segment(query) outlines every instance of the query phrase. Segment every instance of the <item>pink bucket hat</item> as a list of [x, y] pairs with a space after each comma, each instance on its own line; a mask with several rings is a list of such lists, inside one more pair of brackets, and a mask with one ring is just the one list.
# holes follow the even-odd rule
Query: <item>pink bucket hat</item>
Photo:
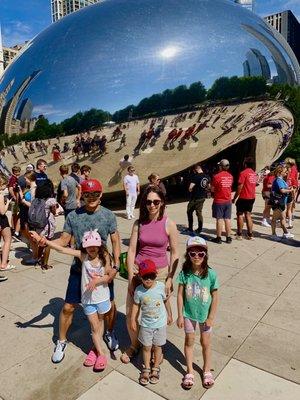
[[92, 246], [96, 246], [100, 247], [101, 245], [101, 238], [97, 230], [92, 230], [94, 231], [89, 231], [84, 233], [82, 241], [82, 247], [85, 248]]

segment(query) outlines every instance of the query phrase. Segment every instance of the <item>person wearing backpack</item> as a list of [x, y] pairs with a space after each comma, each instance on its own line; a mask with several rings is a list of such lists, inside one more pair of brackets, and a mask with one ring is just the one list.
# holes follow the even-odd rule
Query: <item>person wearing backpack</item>
[[[32, 201], [28, 211], [28, 221], [29, 229], [35, 231], [40, 235], [45, 236], [49, 240], [53, 239], [56, 227], [56, 221], [55, 219], [57, 202], [54, 196], [54, 190], [52, 181], [47, 179], [41, 186], [37, 186], [34, 200]], [[25, 265], [35, 265], [40, 264], [42, 269], [48, 269], [53, 268], [48, 263], [50, 252], [50, 247], [41, 248], [34, 244], [32, 249], [33, 251], [33, 258], [25, 261]]]

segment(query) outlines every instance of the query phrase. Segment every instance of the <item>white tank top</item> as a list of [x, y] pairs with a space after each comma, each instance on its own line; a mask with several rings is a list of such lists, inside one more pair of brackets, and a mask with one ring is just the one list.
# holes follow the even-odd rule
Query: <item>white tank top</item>
[[105, 268], [100, 263], [96, 267], [91, 264], [87, 256], [85, 260], [83, 261], [82, 266], [81, 292], [81, 304], [97, 304], [109, 300], [110, 296], [109, 288], [107, 284], [102, 284], [98, 286], [92, 291], [86, 290], [86, 287], [92, 278], [92, 274], [96, 274], [100, 276], [104, 276], [105, 272]]

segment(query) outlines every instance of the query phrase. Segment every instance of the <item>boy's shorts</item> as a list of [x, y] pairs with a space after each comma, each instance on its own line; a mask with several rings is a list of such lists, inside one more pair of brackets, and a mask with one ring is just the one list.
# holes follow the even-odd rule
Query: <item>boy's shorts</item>
[[201, 334], [202, 333], [211, 333], [212, 329], [212, 327], [208, 327], [205, 323], [198, 322], [190, 319], [188, 318], [184, 318], [184, 327], [185, 333], [195, 333], [197, 325], [198, 323]]
[[165, 326], [158, 328], [148, 328], [141, 326], [140, 326], [138, 339], [143, 345], [148, 347], [152, 346], [152, 345], [161, 347], [161, 346], [165, 345], [166, 341], [166, 326]]
[[111, 307], [111, 303], [109, 299], [100, 303], [94, 304], [82, 304], [82, 305], [85, 315], [91, 315], [97, 313], [101, 315], [105, 314], [109, 311]]

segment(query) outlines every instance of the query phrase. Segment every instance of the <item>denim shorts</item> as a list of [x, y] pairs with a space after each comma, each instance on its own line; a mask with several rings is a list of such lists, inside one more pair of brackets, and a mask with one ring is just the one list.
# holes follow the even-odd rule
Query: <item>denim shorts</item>
[[212, 329], [212, 327], [208, 327], [205, 323], [201, 323], [190, 319], [188, 318], [184, 318], [184, 327], [185, 333], [195, 333], [197, 325], [198, 323], [201, 334], [202, 333], [211, 333]]
[[97, 313], [101, 315], [106, 314], [111, 308], [111, 303], [109, 299], [100, 303], [94, 304], [82, 304], [82, 305], [85, 315], [91, 315]]
[[[81, 272], [77, 272], [72, 271], [72, 267], [70, 272], [67, 289], [66, 291], [65, 302], [71, 304], [77, 304], [81, 303]], [[110, 301], [114, 301], [114, 283], [113, 281], [108, 284], [108, 285], [110, 292]]]
[[140, 326], [138, 338], [138, 339], [142, 345], [149, 347], [153, 345], [161, 347], [161, 346], [165, 345], [166, 341], [166, 326], [165, 326], [158, 328], [148, 328], [141, 326]]

